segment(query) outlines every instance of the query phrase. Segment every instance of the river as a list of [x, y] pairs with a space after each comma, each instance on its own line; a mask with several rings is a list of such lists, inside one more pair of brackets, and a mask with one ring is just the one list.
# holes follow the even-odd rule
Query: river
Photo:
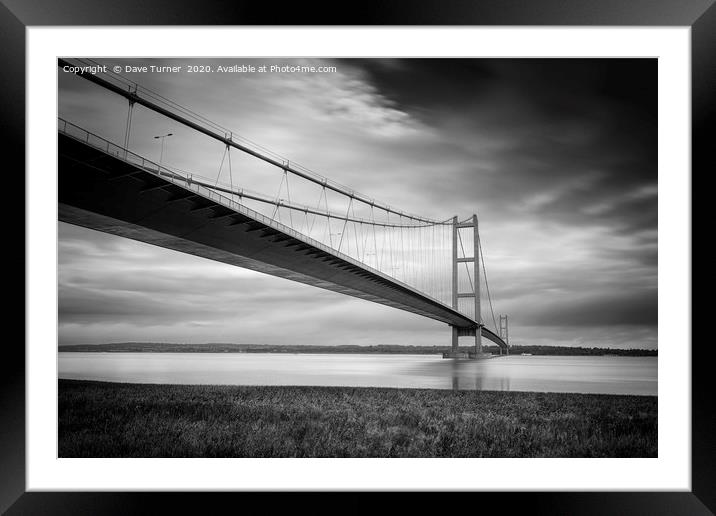
[[248, 385], [295, 385], [385, 387], [592, 393], [645, 395], [657, 395], [657, 357], [584, 356], [506, 356], [477, 361], [444, 359], [435, 355], [379, 354], [298, 354], [244, 353], [147, 353], [60, 352], [58, 362], [59, 378], [139, 383]]

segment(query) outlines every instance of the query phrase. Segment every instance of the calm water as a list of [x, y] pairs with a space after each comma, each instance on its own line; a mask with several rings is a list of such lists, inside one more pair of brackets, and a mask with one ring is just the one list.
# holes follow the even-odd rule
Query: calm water
[[585, 357], [509, 356], [477, 361], [443, 359], [436, 355], [307, 354], [211, 353], [92, 353], [60, 352], [59, 357], [59, 378], [78, 379], [141, 383], [263, 385], [359, 386], [530, 391], [657, 395], [657, 357]]

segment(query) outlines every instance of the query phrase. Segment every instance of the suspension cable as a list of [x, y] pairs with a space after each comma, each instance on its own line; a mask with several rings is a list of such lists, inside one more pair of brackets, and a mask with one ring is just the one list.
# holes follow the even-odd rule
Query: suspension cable
[[[195, 130], [253, 156], [278, 168], [282, 168], [308, 181], [321, 185], [343, 195], [352, 196], [359, 201], [370, 205], [374, 205], [389, 213], [400, 214], [409, 219], [427, 223], [436, 223], [434, 220], [406, 213], [376, 201], [365, 195], [339, 184], [294, 163], [289, 166], [283, 164], [284, 160], [275, 153], [266, 150], [254, 144], [245, 144], [234, 141], [233, 134], [231, 139], [226, 136], [232, 132], [217, 124], [166, 98], [116, 73], [101, 72], [97, 74], [76, 74], [80, 77], [142, 105], [151, 110], [185, 125]], [[68, 60], [59, 58], [57, 66], [73, 65]], [[249, 142], [244, 138], [237, 138], [245, 142]]]
[[[286, 178], [286, 171], [284, 171], [278, 190], [276, 197], [275, 204], [275, 208], [271, 218], [275, 218], [278, 210], [280, 206], [280, 197], [283, 185]], [[280, 212], [279, 214], [279, 221], [280, 219]]]
[[[228, 163], [229, 171], [230, 185], [232, 192], [233, 190], [233, 182], [231, 160], [231, 151], [229, 146], [227, 144], [226, 149], [227, 149]], [[232, 196], [232, 200], [234, 200], [233, 197], [233, 193]]]
[[[287, 174], [286, 176], [286, 187], [288, 203], [291, 204], [291, 198], [289, 186], [289, 179]], [[289, 215], [290, 227], [293, 228], [293, 220], [292, 216], [293, 210], [288, 209]]]
[[226, 156], [226, 151], [227, 153], [228, 145], [224, 150], [219, 168], [216, 179], [215, 186], [218, 186], [220, 176]]
[[350, 210], [352, 206], [353, 199], [351, 196], [349, 203], [348, 208], [346, 212], [346, 216], [342, 230], [341, 235], [339, 242], [338, 251], [340, 251], [345, 232], [346, 232], [346, 228], [348, 220], [348, 215], [350, 214]]
[[481, 239], [478, 231], [478, 245], [480, 257], [482, 264], [483, 271], [483, 275], [485, 279], [485, 283], [488, 299], [489, 304], [492, 315], [493, 323], [497, 330], [497, 325], [490, 293], [489, 287], [484, 260], [484, 255], [482, 251], [481, 244]]

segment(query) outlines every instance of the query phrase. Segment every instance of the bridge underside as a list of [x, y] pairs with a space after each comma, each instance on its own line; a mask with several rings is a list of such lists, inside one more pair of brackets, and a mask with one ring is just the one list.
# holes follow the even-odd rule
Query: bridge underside
[[[251, 216], [251, 210], [238, 211], [188, 185], [177, 184], [153, 172], [59, 132], [58, 137], [58, 184], [59, 220], [81, 226], [311, 285], [401, 309], [444, 322], [474, 335], [476, 323], [468, 317], [433, 299], [372, 269], [367, 269], [348, 257], [332, 252], [317, 242], [313, 242], [258, 216]], [[504, 342], [484, 327], [481, 334], [502, 346]]]
[[[486, 338], [501, 348], [506, 349], [509, 347], [498, 335], [487, 328], [482, 326], [481, 331], [482, 337]], [[474, 326], [469, 328], [458, 328], [457, 332], [459, 337], [466, 336], [476, 336], [476, 327]]]

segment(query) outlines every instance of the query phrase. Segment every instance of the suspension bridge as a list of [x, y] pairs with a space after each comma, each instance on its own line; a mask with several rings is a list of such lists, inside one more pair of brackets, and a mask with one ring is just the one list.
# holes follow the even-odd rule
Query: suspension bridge
[[[127, 100], [123, 144], [112, 142], [58, 116], [58, 216], [61, 221], [307, 284], [404, 310], [448, 324], [452, 331], [451, 350], [445, 357], [483, 357], [483, 337], [499, 346], [500, 354], [509, 352], [506, 314], [495, 317], [482, 251], [477, 215], [436, 220], [400, 210], [319, 175], [248, 140], [190, 110], [104, 67], [104, 72], [75, 74]], [[180, 169], [163, 162], [163, 135], [161, 159], [156, 163], [129, 150], [134, 109], [138, 105], [222, 144], [222, 155], [216, 175]], [[243, 181], [235, 181], [235, 163], [239, 155], [263, 166], [262, 173], [274, 174], [278, 186], [273, 194], [246, 189], [247, 174], [242, 170]], [[89, 59], [58, 60], [58, 66], [76, 70], [99, 64]], [[474, 352], [459, 352], [458, 343], [460, 336], [474, 337]]]

